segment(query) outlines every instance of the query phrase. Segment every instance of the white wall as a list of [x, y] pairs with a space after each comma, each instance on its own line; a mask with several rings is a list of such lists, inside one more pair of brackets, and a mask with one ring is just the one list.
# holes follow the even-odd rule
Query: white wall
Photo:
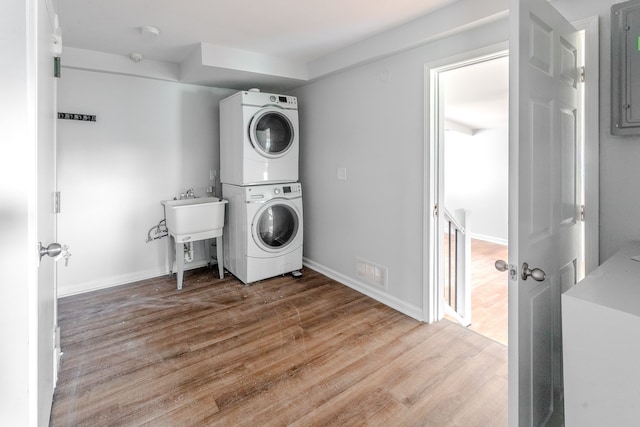
[[640, 239], [640, 169], [637, 164], [640, 157], [640, 136], [613, 136], [610, 131], [611, 93], [610, 78], [611, 74], [610, 45], [610, 7], [620, 1], [586, 0], [558, 0], [551, 3], [571, 20], [576, 20], [593, 16], [599, 16], [600, 48], [600, 207], [600, 261], [606, 260], [630, 241]]
[[445, 132], [445, 205], [452, 213], [458, 209], [470, 210], [471, 237], [506, 244], [508, 239], [508, 128], [477, 131], [473, 136], [451, 131]]
[[[33, 324], [33, 309], [37, 302], [34, 296], [37, 274], [35, 267], [35, 228], [37, 212], [35, 208], [36, 176], [36, 156], [35, 129], [36, 106], [30, 91], [35, 88], [35, 70], [29, 67], [28, 61], [34, 61], [37, 53], [30, 42], [33, 27], [27, 27], [35, 21], [37, 1], [9, 0], [2, 3], [0, 18], [0, 47], [5, 58], [10, 58], [10, 66], [0, 67], [0, 90], [3, 100], [0, 104], [0, 197], [0, 310], [0, 340], [4, 350], [0, 356], [0, 418], [3, 425], [33, 425], [37, 422], [36, 407], [30, 401], [29, 391], [34, 384], [33, 360], [29, 361], [37, 346], [28, 339], [38, 324]], [[31, 398], [35, 398], [36, 394], [32, 389]]]
[[[167, 238], [146, 243], [147, 231], [164, 217], [160, 200], [170, 199], [193, 187], [198, 195], [203, 195], [210, 184], [209, 169], [219, 170], [219, 131], [218, 102], [234, 91], [119, 75], [63, 68], [59, 86], [58, 112], [96, 114], [97, 122], [58, 120], [58, 187], [61, 192], [61, 211], [58, 224], [59, 241], [70, 246], [73, 255], [67, 268], [59, 267], [58, 288], [61, 296], [161, 275], [167, 273], [166, 254]], [[194, 264], [203, 260], [202, 243]], [[216, 194], [220, 194], [219, 182]]]
[[[421, 304], [422, 265], [428, 255], [422, 252], [424, 189], [422, 172], [428, 163], [423, 147], [424, 129], [424, 64], [508, 38], [506, 19], [443, 39], [438, 39], [424, 46], [320, 79], [293, 92], [300, 97], [301, 143], [301, 178], [305, 191], [305, 258], [353, 282], [356, 255], [389, 267], [389, 290], [382, 295], [407, 306], [410, 311]], [[104, 151], [108, 179], [97, 174], [103, 161], [91, 163], [99, 168], [71, 178], [89, 182], [72, 186], [81, 193], [85, 204], [103, 200], [93, 195], [102, 192], [117, 201], [66, 221], [84, 223], [88, 238], [63, 242], [71, 245], [75, 253], [67, 270], [61, 269], [61, 290], [103, 284], [114, 279], [122, 280], [162, 269], [164, 241], [145, 245], [146, 230], [160, 218], [157, 202], [191, 186], [200, 187], [208, 184], [208, 167], [216, 167], [217, 156], [210, 166], [197, 166], [191, 173], [183, 169], [182, 130], [181, 98], [197, 98], [210, 89], [214, 98], [222, 98], [222, 90], [191, 87], [180, 84], [64, 69], [60, 87], [60, 108], [98, 114], [98, 123], [59, 123], [59, 128], [74, 127], [76, 148], [82, 151], [83, 145], [116, 148]], [[612, 137], [609, 132], [610, 90], [609, 10], [612, 3], [599, 0], [558, 0], [551, 3], [573, 20], [600, 15], [600, 64], [601, 140], [600, 172], [601, 258], [606, 259], [629, 240], [640, 238], [640, 200], [635, 196], [640, 178], [635, 159], [640, 158], [640, 137]], [[80, 204], [78, 196], [63, 187], [63, 216], [70, 203]], [[347, 167], [347, 181], [336, 180], [336, 168]], [[195, 91], [189, 96], [178, 95], [185, 87]], [[167, 144], [167, 150], [155, 148], [154, 143]], [[165, 105], [164, 115], [151, 113]], [[211, 138], [217, 138], [217, 126], [214, 122]], [[113, 163], [123, 163], [114, 175]], [[104, 119], [109, 119], [109, 126], [99, 127]], [[74, 163], [84, 167], [82, 157]], [[60, 146], [65, 144], [62, 128]], [[117, 120], [109, 118], [109, 113], [116, 114]], [[65, 172], [62, 155], [60, 169]]]
[[[296, 90], [300, 111], [300, 174], [304, 192], [305, 232], [304, 258], [317, 268], [376, 296], [390, 305], [416, 317], [421, 317], [423, 268], [429, 255], [423, 251], [425, 189], [424, 172], [429, 163], [424, 149], [425, 125], [425, 64], [477, 48], [506, 40], [508, 36], [507, 19], [487, 25], [399, 54], [325, 78]], [[355, 275], [355, 260], [357, 256], [388, 268], [389, 289], [385, 291], [358, 281]], [[336, 180], [339, 167], [347, 168], [347, 181]]]

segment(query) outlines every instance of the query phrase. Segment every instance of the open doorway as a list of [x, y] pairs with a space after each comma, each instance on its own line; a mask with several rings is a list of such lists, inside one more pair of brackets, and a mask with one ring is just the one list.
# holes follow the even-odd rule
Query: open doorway
[[[586, 53], [578, 48], [574, 67], [561, 68], [578, 92], [578, 105], [561, 113], [567, 115], [564, 131], [554, 132], [554, 139], [536, 135], [536, 141], [558, 141], [553, 147], [561, 151], [560, 155], [554, 154], [553, 158], [561, 158], [563, 162], [548, 161], [549, 157], [543, 157], [540, 163], [530, 155], [533, 147], [530, 129], [548, 131], [559, 127], [558, 122], [534, 124], [522, 129], [518, 125], [532, 118], [558, 119], [558, 110], [546, 114], [546, 97], [535, 103], [531, 101], [531, 94], [555, 94], [555, 90], [545, 91], [537, 86], [532, 91], [526, 83], [532, 81], [518, 66], [527, 63], [526, 51], [522, 54], [522, 44], [512, 44], [514, 57], [509, 80], [518, 85], [512, 88], [511, 119], [509, 150], [510, 175], [509, 198], [509, 262], [501, 265], [509, 276], [509, 357], [509, 411], [513, 419], [533, 419], [532, 413], [545, 415], [547, 410], [558, 406], [547, 399], [561, 395], [561, 389], [556, 388], [561, 344], [559, 317], [561, 282], [580, 279], [583, 271], [587, 273], [598, 265], [598, 55], [597, 18], [580, 21], [576, 26], [580, 31]], [[425, 65], [427, 112], [425, 151], [429, 168], [425, 170], [425, 222], [424, 249], [428, 256], [424, 271], [423, 313], [426, 322], [436, 322], [444, 317], [444, 269], [442, 264], [444, 237], [444, 172], [441, 166], [444, 161], [444, 102], [439, 83], [440, 74], [482, 55], [490, 55], [508, 47], [503, 43]], [[527, 238], [539, 230], [527, 213], [535, 210], [545, 216], [551, 210], [553, 218], [545, 218], [548, 228], [563, 228], [574, 230], [576, 224], [581, 224], [582, 234], [576, 241], [580, 253], [573, 253], [572, 266], [554, 256], [542, 262], [536, 258], [536, 264], [550, 266], [552, 281], [532, 275], [538, 273], [528, 265], [530, 255]], [[555, 183], [551, 186], [555, 191], [537, 191], [550, 201], [545, 207], [534, 203], [531, 190], [545, 190], [546, 186], [531, 184], [534, 178], [563, 176], [570, 187]], [[532, 168], [521, 170], [520, 165], [534, 165], [556, 166], [552, 172], [541, 169], [534, 174]], [[539, 296], [552, 299], [553, 305], [546, 303], [534, 304], [533, 299]], [[531, 382], [531, 372], [553, 371], [552, 375], [543, 375]], [[558, 203], [557, 196], [563, 192], [571, 197], [570, 203]], [[560, 214], [563, 206], [570, 206], [571, 222]], [[547, 246], [534, 255], [541, 258], [552, 252]], [[554, 310], [552, 315], [543, 311], [534, 317], [532, 312], [538, 308]], [[530, 114], [531, 104], [545, 112]], [[571, 168], [556, 168], [572, 162]], [[528, 203], [523, 210], [519, 207], [522, 201]], [[574, 268], [566, 275], [565, 266]], [[522, 282], [528, 278], [534, 279], [522, 286]], [[532, 398], [539, 403], [531, 407]], [[575, 162], [571, 160], [571, 154], [575, 154]], [[565, 63], [555, 59], [554, 64]]]
[[496, 260], [508, 260], [508, 99], [508, 53], [504, 51], [493, 55], [480, 57], [440, 69], [438, 75], [440, 115], [444, 126], [439, 146], [441, 153], [439, 167], [442, 171], [441, 199], [442, 236], [439, 250], [443, 289], [442, 295], [445, 315], [482, 334], [506, 345], [508, 334], [508, 279], [506, 274], [495, 269]]
[[[495, 340], [507, 344], [508, 328], [508, 274], [515, 274], [518, 267], [502, 262], [503, 271], [497, 271], [495, 261], [508, 261], [508, 167], [509, 159], [508, 52], [505, 45], [497, 45], [443, 61], [428, 68], [430, 93], [429, 115], [430, 131], [429, 146], [430, 164], [429, 175], [430, 189], [429, 200], [434, 212], [429, 223], [428, 249], [431, 256], [429, 262], [429, 282], [425, 318], [436, 322], [446, 315]], [[581, 88], [582, 106], [578, 115], [578, 136], [575, 151], [575, 192], [581, 231], [578, 265], [578, 280], [598, 265], [597, 237], [598, 233], [597, 200], [597, 129], [597, 109], [587, 107], [597, 105], [597, 91]], [[597, 71], [597, 55], [592, 51], [589, 64]], [[593, 23], [585, 22], [580, 25], [588, 28]], [[591, 120], [585, 120], [582, 111], [588, 116]]]

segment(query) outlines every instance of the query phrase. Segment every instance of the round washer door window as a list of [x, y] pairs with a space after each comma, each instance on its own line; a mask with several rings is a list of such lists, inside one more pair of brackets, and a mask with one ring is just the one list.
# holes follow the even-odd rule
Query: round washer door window
[[252, 144], [256, 150], [266, 157], [278, 157], [286, 153], [292, 145], [294, 140], [294, 129], [290, 119], [280, 111], [275, 109], [268, 109], [260, 111], [252, 120], [249, 131]]
[[266, 207], [259, 212], [257, 220], [254, 224], [254, 239], [259, 246], [263, 249], [272, 252], [276, 252], [285, 248], [294, 240], [298, 233], [299, 227], [298, 213], [291, 207], [284, 204], [273, 204]]

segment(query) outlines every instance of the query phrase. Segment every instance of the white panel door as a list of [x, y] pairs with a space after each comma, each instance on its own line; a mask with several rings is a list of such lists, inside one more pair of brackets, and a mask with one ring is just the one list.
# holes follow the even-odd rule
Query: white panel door
[[[56, 215], [54, 211], [54, 194], [56, 190], [55, 155], [55, 120], [56, 115], [55, 78], [53, 74], [54, 53], [53, 55], [54, 13], [50, 2], [43, 0], [36, 0], [37, 16], [37, 122], [36, 126], [37, 146], [37, 238], [45, 247], [56, 241]], [[55, 365], [57, 361], [57, 353], [55, 347], [54, 333], [56, 326], [56, 299], [54, 259], [46, 256], [41, 261], [38, 270], [37, 303], [37, 376], [38, 426], [48, 426], [55, 383]]]
[[510, 244], [509, 321], [509, 425], [532, 426], [544, 425], [562, 415], [562, 363], [560, 301], [560, 293], [576, 283], [580, 242], [579, 194], [576, 176], [578, 143], [579, 75], [578, 71], [579, 45], [577, 31], [545, 0], [510, 0], [511, 35], [510, 44], [510, 184], [509, 240]]

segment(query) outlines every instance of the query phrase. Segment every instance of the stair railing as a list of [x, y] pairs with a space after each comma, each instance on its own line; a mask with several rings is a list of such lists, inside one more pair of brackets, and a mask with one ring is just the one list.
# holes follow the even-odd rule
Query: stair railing
[[444, 288], [445, 302], [450, 309], [450, 313], [465, 326], [471, 325], [471, 241], [469, 227], [470, 223], [469, 218], [470, 212], [463, 209], [458, 209], [453, 214], [445, 207], [444, 212], [445, 228], [444, 253], [445, 257], [444, 274], [445, 279]]

